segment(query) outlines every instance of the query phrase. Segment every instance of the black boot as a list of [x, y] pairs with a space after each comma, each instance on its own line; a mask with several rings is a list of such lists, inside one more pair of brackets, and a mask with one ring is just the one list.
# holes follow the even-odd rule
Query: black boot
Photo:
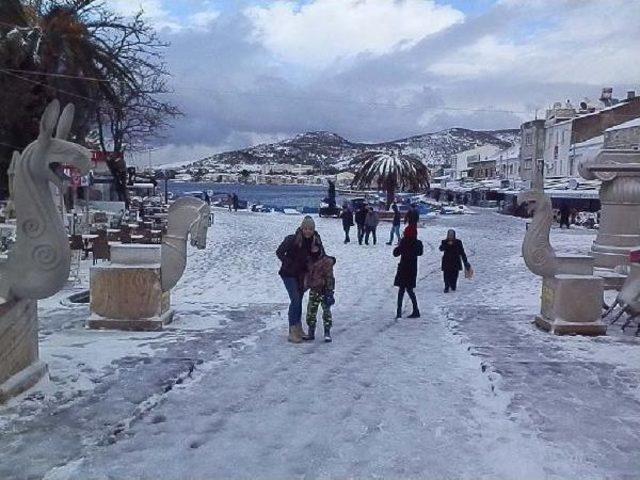
[[308, 333], [302, 336], [302, 340], [307, 341], [314, 341], [315, 339], [315, 325], [311, 326], [310, 324], [308, 327]]
[[420, 318], [420, 313], [418, 309], [416, 308], [414, 308], [413, 312], [407, 317], [410, 318]]
[[324, 332], [324, 341], [327, 342], [332, 342], [332, 338], [330, 334], [330, 327], [326, 327], [325, 325]]
[[399, 307], [397, 309], [396, 317], [394, 318], [398, 319], [396, 318], [401, 318], [402, 316], [402, 309], [403, 308]]

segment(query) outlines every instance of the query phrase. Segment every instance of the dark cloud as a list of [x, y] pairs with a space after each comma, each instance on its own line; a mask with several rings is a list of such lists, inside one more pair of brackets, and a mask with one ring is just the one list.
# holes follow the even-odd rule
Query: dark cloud
[[[498, 5], [487, 12], [424, 39], [413, 46], [380, 56], [362, 55], [321, 71], [309, 71], [297, 66], [284, 64], [254, 39], [252, 23], [238, 11], [223, 13], [214, 23], [209, 31], [183, 31], [170, 36], [172, 44], [167, 61], [174, 76], [175, 100], [186, 114], [169, 134], [168, 143], [179, 145], [198, 144], [221, 148], [237, 148], [261, 139], [277, 138], [307, 130], [330, 130], [356, 141], [382, 141], [457, 126], [482, 129], [518, 127], [522, 120], [533, 117], [535, 108], [543, 109], [555, 100], [599, 96], [599, 86], [590, 79], [577, 77], [571, 81], [545, 81], [520, 66], [511, 71], [508, 64], [496, 73], [468, 76], [436, 74], [430, 67], [466, 50], [487, 35], [521, 35], [526, 42], [524, 27], [542, 28], [533, 21], [549, 22], [549, 18], [587, 8], [597, 11], [597, 4], [559, 1], [553, 12], [535, 5], [530, 7], [512, 2]], [[612, 85], [618, 89], [627, 89], [633, 85]]]

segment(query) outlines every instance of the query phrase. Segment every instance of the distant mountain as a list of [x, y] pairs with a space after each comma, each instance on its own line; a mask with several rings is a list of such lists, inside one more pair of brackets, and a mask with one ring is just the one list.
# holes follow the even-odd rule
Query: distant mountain
[[262, 144], [244, 149], [217, 154], [200, 160], [190, 165], [190, 167], [202, 167], [220, 171], [232, 166], [247, 168], [267, 164], [303, 164], [311, 167], [330, 166], [343, 170], [354, 169], [354, 158], [359, 154], [369, 151], [400, 151], [406, 154], [413, 154], [430, 166], [449, 164], [454, 154], [483, 145], [492, 144], [506, 149], [519, 143], [519, 130], [476, 131], [462, 128], [452, 128], [438, 132], [419, 135], [397, 140], [375, 144], [351, 142], [334, 133], [323, 131], [309, 132], [298, 135], [291, 139], [271, 144]]

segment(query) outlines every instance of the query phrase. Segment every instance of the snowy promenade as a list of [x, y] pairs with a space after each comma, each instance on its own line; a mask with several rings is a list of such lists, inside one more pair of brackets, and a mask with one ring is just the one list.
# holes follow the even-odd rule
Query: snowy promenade
[[[190, 251], [186, 273], [173, 294], [176, 322], [160, 333], [95, 332], [83, 329], [87, 306], [60, 306], [61, 295], [41, 303], [41, 356], [50, 366], [51, 379], [0, 410], [0, 479], [44, 478], [51, 479], [360, 478], [637, 478], [640, 471], [640, 340], [613, 329], [611, 337], [594, 338], [553, 337], [532, 327], [531, 321], [538, 308], [540, 281], [526, 270], [519, 253], [525, 222], [487, 211], [475, 216], [442, 218], [419, 232], [426, 251], [419, 264], [417, 295], [423, 318], [394, 320], [396, 291], [392, 286], [397, 261], [386, 243], [389, 226], [380, 225], [378, 246], [343, 245], [340, 221], [327, 219], [316, 220], [328, 252], [337, 257], [333, 342], [296, 345], [286, 343], [286, 293], [277, 274], [279, 264], [273, 252], [286, 233], [293, 232], [301, 217], [217, 211], [206, 252]], [[458, 293], [443, 294], [438, 244], [450, 227], [456, 228], [477, 274], [472, 282], [461, 279]], [[585, 252], [594, 236], [588, 232], [552, 230], [552, 240], [560, 252]]]

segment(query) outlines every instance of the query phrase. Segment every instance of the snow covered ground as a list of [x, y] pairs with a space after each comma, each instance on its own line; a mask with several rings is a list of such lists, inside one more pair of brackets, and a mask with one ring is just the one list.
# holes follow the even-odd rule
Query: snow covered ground
[[[614, 329], [607, 338], [554, 337], [538, 330], [530, 323], [538, 309], [540, 281], [526, 270], [519, 253], [525, 222], [484, 210], [479, 215], [443, 217], [419, 232], [426, 249], [420, 261], [417, 293], [423, 318], [394, 320], [396, 291], [392, 286], [396, 263], [386, 242], [389, 226], [381, 225], [379, 246], [343, 245], [339, 220], [316, 219], [328, 252], [337, 257], [334, 342], [294, 345], [286, 343], [286, 293], [276, 273], [279, 265], [273, 252], [285, 234], [293, 231], [301, 218], [277, 214], [230, 213], [218, 211], [206, 251], [191, 251], [185, 275], [173, 293], [176, 321], [161, 333], [96, 332], [83, 329], [89, 307], [60, 304], [72, 289], [39, 304], [41, 358], [49, 364], [50, 378], [0, 409], [0, 479], [43, 478], [47, 479], [364, 478], [637, 478], [640, 467], [637, 446], [640, 439], [640, 340]], [[458, 293], [443, 294], [437, 246], [450, 227], [456, 228], [477, 273], [472, 282], [461, 279]], [[593, 239], [592, 232], [554, 230], [552, 240], [561, 252], [585, 252]]]

